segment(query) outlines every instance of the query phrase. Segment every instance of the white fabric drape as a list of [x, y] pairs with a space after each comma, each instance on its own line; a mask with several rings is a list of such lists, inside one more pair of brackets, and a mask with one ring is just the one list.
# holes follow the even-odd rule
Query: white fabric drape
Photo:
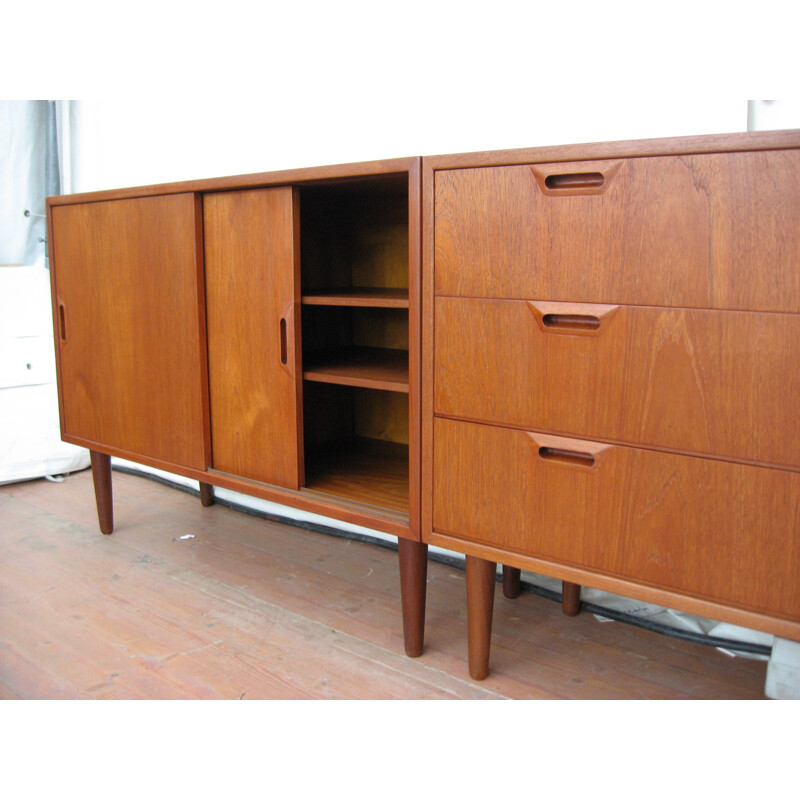
[[[89, 464], [88, 450], [61, 442], [55, 376], [55, 357], [50, 307], [49, 274], [45, 268], [45, 162], [47, 101], [0, 101], [0, 483], [24, 480], [82, 469]], [[58, 102], [57, 114], [65, 119], [60, 131], [68, 131], [68, 103]], [[62, 169], [62, 190], [69, 191], [69, 173], [65, 176]], [[65, 137], [59, 135], [59, 147], [63, 150]], [[60, 163], [70, 163], [60, 155]]]

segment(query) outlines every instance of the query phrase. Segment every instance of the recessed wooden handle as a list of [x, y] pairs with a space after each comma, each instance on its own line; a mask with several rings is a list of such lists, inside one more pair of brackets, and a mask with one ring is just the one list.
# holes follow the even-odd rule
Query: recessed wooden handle
[[532, 312], [540, 329], [546, 333], [552, 333], [574, 335], [597, 335], [606, 329], [610, 320], [620, 307], [613, 305], [570, 303], [563, 303], [544, 301], [527, 301], [528, 306]]
[[62, 342], [66, 342], [66, 331], [65, 308], [63, 302], [58, 302], [58, 309], [59, 333]]
[[549, 313], [542, 316], [542, 322], [545, 328], [560, 328], [569, 330], [590, 331], [597, 330], [600, 326], [600, 321], [598, 317], [591, 315]]
[[558, 461], [562, 463], [588, 467], [594, 466], [595, 462], [594, 456], [590, 453], [545, 446], [540, 446], [538, 452], [540, 458], [552, 461]]
[[535, 450], [536, 456], [544, 462], [585, 470], [595, 471], [601, 464], [607, 455], [616, 448], [612, 445], [603, 443], [551, 435], [528, 431], [527, 435], [530, 443]]
[[551, 196], [598, 195], [606, 192], [622, 164], [622, 161], [590, 161], [586, 162], [556, 163], [531, 165], [530, 169], [542, 193]]
[[287, 326], [285, 317], [280, 319], [280, 341], [281, 361], [282, 365], [287, 365], [288, 360], [287, 339]]
[[548, 175], [545, 179], [545, 185], [548, 189], [555, 190], [596, 188], [603, 186], [605, 181], [603, 174], [599, 172], [585, 172], [583, 173], [570, 173], [554, 174]]

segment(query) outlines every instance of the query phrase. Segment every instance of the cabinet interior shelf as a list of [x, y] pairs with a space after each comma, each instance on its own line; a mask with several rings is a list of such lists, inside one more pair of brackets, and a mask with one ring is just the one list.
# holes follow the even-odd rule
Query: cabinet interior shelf
[[306, 357], [306, 362], [303, 376], [305, 380], [407, 393], [409, 390], [408, 352], [404, 350], [381, 348], [352, 346], [309, 353]]
[[305, 488], [350, 499], [370, 505], [407, 514], [409, 509], [409, 445], [393, 442], [362, 438], [358, 438], [345, 447], [319, 449], [307, 460]]
[[306, 305], [317, 305], [363, 307], [400, 308], [409, 308], [409, 294], [408, 289], [365, 287], [346, 288], [319, 290], [303, 295], [302, 303]]

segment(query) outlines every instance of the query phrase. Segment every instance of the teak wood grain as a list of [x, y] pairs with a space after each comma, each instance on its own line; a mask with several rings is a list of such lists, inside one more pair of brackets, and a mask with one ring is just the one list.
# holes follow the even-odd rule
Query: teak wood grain
[[[434, 407], [437, 414], [593, 438], [800, 468], [800, 427], [793, 398], [800, 396], [800, 316], [648, 307], [491, 300], [440, 297], [435, 300], [436, 325]], [[598, 327], [572, 327], [593, 319]]]
[[[435, 177], [435, 287], [436, 294], [560, 301], [791, 312], [800, 312], [800, 271], [786, 268], [800, 249], [800, 149], [786, 151], [654, 157], [622, 160], [587, 161], [439, 171]], [[548, 188], [551, 178], [601, 175], [602, 186], [555, 182]]]
[[386, 348], [357, 346], [323, 351], [307, 356], [303, 375], [306, 380], [408, 393], [409, 385], [408, 351]]
[[375, 507], [405, 514], [409, 514], [409, 446], [396, 442], [357, 438], [345, 446], [322, 450], [312, 453], [307, 466], [306, 485], [308, 489], [350, 499]]
[[296, 490], [303, 482], [302, 407], [302, 384], [300, 358], [298, 207], [295, 194], [291, 186], [205, 195], [204, 202], [210, 395], [214, 468], [235, 475]]
[[316, 305], [362, 307], [409, 308], [409, 294], [407, 289], [397, 288], [365, 287], [353, 287], [344, 289], [340, 288], [324, 291], [320, 290], [303, 294], [302, 301], [303, 305]]
[[800, 476], [796, 473], [671, 454], [437, 418], [434, 428], [434, 529], [445, 534], [593, 570], [800, 622], [800, 596], [796, 589], [800, 565], [800, 544], [796, 535], [800, 513]]
[[62, 435], [68, 440], [83, 440], [126, 449], [133, 453], [196, 469], [206, 469], [209, 445], [207, 395], [205, 380], [206, 347], [203, 311], [203, 252], [197, 234], [201, 220], [197, 199], [192, 193], [168, 196], [53, 207], [51, 211], [53, 239], [52, 267], [61, 406]]

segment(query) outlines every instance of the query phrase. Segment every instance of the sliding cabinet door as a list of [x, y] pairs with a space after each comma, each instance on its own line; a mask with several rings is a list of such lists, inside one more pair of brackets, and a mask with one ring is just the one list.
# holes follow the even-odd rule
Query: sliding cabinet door
[[117, 451], [201, 470], [207, 467], [208, 444], [206, 363], [199, 200], [193, 193], [51, 206], [54, 287], [62, 430], [65, 440], [99, 450]]
[[216, 470], [278, 486], [297, 489], [303, 480], [301, 408], [302, 372], [300, 367], [299, 288], [299, 223], [295, 191], [290, 187], [272, 188], [207, 194], [204, 198], [204, 217], [209, 365], [213, 466]]

